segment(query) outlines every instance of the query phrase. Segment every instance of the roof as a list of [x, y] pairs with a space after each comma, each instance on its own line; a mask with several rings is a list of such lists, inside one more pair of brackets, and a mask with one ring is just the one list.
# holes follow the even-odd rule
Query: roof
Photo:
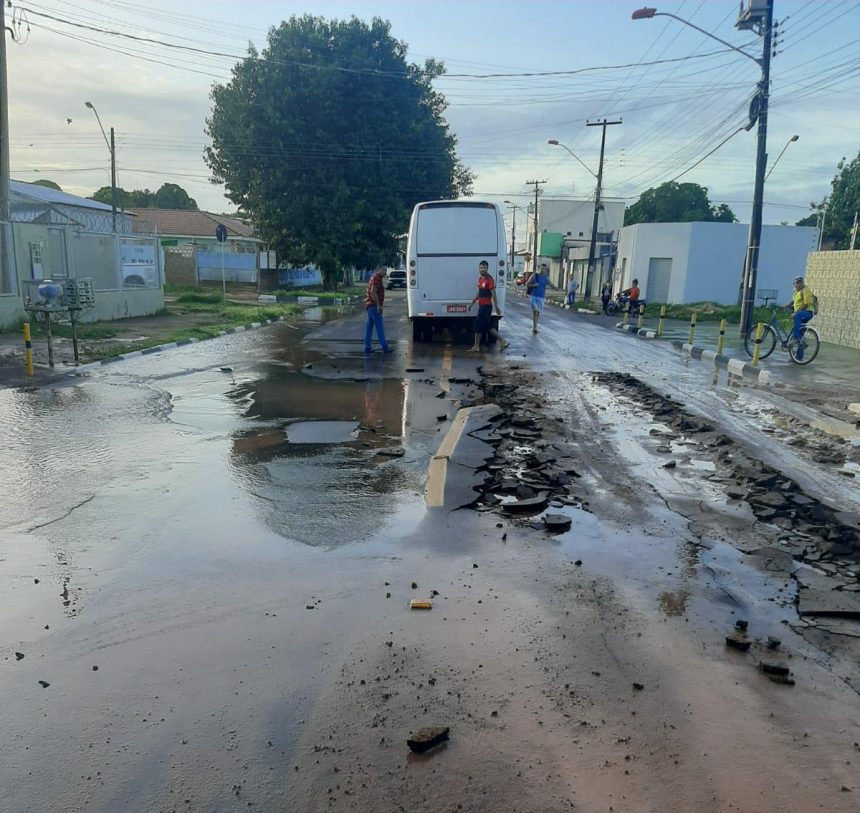
[[184, 210], [145, 208], [128, 208], [127, 212], [135, 216], [133, 222], [133, 232], [138, 233], [156, 234], [168, 236], [203, 237], [214, 238], [217, 224], [222, 223], [227, 229], [228, 237], [255, 238], [253, 228], [236, 218], [195, 210]]
[[95, 209], [102, 211], [112, 211], [112, 207], [94, 200], [74, 195], [37, 184], [23, 182], [10, 179], [10, 193], [13, 201], [35, 201], [43, 204], [72, 206], [80, 208]]

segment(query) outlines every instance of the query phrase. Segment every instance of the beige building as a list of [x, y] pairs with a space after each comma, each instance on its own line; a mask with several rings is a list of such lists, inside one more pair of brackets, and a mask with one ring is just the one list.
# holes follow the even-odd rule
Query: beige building
[[818, 298], [819, 310], [814, 323], [824, 341], [847, 347], [860, 348], [860, 322], [857, 315], [857, 304], [860, 300], [860, 250], [852, 251], [826, 251], [809, 253], [806, 271], [806, 283]]

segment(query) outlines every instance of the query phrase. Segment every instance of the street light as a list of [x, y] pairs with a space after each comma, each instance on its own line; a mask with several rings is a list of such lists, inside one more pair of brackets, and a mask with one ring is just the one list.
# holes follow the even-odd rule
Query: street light
[[773, 0], [762, 0], [764, 2], [750, 3], [746, 11], [741, 4], [741, 13], [736, 24], [739, 29], [755, 29], [763, 39], [762, 57], [758, 58], [686, 20], [671, 13], [658, 12], [656, 8], [645, 7], [633, 12], [632, 20], [649, 19], [659, 16], [670, 17], [692, 28], [753, 61], [761, 68], [761, 75], [757, 92], [750, 107], [749, 120], [749, 129], [757, 122], [757, 147], [753, 202], [747, 250], [745, 257], [742, 281], [740, 333], [744, 337], [751, 331], [762, 225], [762, 216], [765, 173], [767, 162], [767, 126], [773, 27]]
[[504, 203], [510, 206], [513, 210], [513, 217], [511, 243], [510, 256], [510, 264], [511, 274], [514, 270], [515, 250], [516, 215], [516, 210], [521, 210], [528, 219], [528, 214], [525, 209], [509, 200], [504, 200]]
[[598, 178], [597, 174], [592, 171], [570, 148], [555, 139], [550, 139], [547, 143], [551, 145], [562, 147], [564, 149], [588, 171], [593, 177]]
[[799, 140], [799, 135], [795, 134], [789, 139], [776, 159], [770, 169], [765, 176], [764, 180], [767, 181], [770, 175], [771, 174], [790, 144]]
[[101, 131], [109, 150], [111, 158], [111, 194], [112, 216], [112, 229], [115, 234], [117, 231], [116, 215], [117, 211], [116, 178], [116, 166], [115, 143], [114, 128], [110, 127], [110, 139], [109, 141], [95, 106], [90, 101], [86, 101], [85, 106], [93, 111], [97, 120]]

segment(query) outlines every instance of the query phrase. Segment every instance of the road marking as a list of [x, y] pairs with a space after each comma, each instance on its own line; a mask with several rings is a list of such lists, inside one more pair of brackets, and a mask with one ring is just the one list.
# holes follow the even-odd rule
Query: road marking
[[450, 394], [450, 385], [449, 378], [452, 367], [453, 359], [453, 347], [449, 338], [446, 342], [443, 354], [440, 382], [440, 387], [446, 394]]

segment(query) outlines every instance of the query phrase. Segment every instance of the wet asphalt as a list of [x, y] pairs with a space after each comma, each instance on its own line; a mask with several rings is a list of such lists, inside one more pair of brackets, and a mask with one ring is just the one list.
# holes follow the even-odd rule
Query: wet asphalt
[[[441, 660], [462, 634], [484, 629], [487, 666], [504, 676], [513, 639], [524, 631], [471, 604], [471, 617], [441, 639], [428, 637], [427, 621], [405, 610], [408, 600], [436, 588], [458, 608], [466, 605], [479, 562], [494, 565], [495, 581], [482, 595], [496, 603], [502, 586], [523, 620], [551, 623], [546, 594], [575, 556], [588, 560], [593, 578], [610, 582], [624, 606], [666, 625], [645, 633], [664, 658], [688, 624], [707, 626], [726, 606], [754, 608], [762, 623], [779, 624], [792, 610], [776, 602], [777, 582], [723, 543], [694, 553], [680, 542], [689, 524], [671, 504], [697, 492], [697, 483], [659, 485], [653, 460], [631, 442], [648, 429], [591, 384], [589, 372], [630, 370], [759, 451], [761, 459], [790, 470], [808, 491], [858, 511], [860, 499], [854, 482], [762, 432], [776, 406], [804, 414], [781, 390], [748, 387], [672, 351], [548, 308], [534, 337], [523, 300], [511, 295], [501, 332], [513, 343], [508, 351], [469, 355], [467, 337], [413, 347], [402, 295], [393, 295], [385, 310], [392, 355], [362, 353], [363, 314], [310, 310], [301, 324], [282, 324], [112, 365], [35, 391], [0, 390], [0, 618], [0, 696], [4, 697], [0, 773], [5, 810], [239, 810], [351, 809], [350, 799], [333, 793], [333, 767], [310, 758], [350, 710], [343, 674], [364, 662], [363, 648], [396, 632], [406, 645], [422, 640]], [[644, 534], [615, 517], [578, 512], [575, 530], [546, 549], [513, 529], [521, 549], [499, 551], [494, 520], [470, 512], [426, 513], [422, 498], [428, 463], [463, 399], [472, 397], [477, 368], [497, 369], [520, 364], [553, 382], [546, 404], [559, 412], [582, 396], [606, 411], [602, 442], [624, 450], [619, 463], [671, 498], [653, 509], [662, 530]], [[831, 675], [821, 653], [799, 639], [795, 642], [830, 704], [814, 709], [820, 720], [852, 719], [841, 737], [857, 740], [857, 696]], [[565, 738], [560, 722], [549, 733], [511, 719], [510, 728], [549, 760]], [[584, 809], [603, 809], [612, 782], [578, 765]], [[364, 779], [365, 809], [396, 810], [381, 773]], [[530, 790], [521, 809], [564, 809], [560, 778], [549, 795]], [[726, 801], [734, 765], [724, 758], [711, 791]], [[342, 720], [344, 738], [370, 739], [364, 719]], [[481, 752], [488, 785], [508, 771]], [[764, 702], [753, 689], [733, 700], [747, 710]], [[452, 809], [473, 777], [455, 776]], [[701, 654], [679, 647], [680, 659], [696, 670]], [[746, 759], [753, 759], [757, 733], [745, 732]], [[695, 680], [678, 692], [696, 704]], [[407, 809], [432, 809], [419, 795]], [[491, 809], [478, 796], [466, 809]], [[739, 787], [760, 791], [745, 773]], [[842, 773], [833, 766], [827, 793]], [[515, 760], [516, 742], [502, 749]], [[517, 685], [528, 695], [528, 675]], [[465, 759], [453, 744], [451, 759]]]

